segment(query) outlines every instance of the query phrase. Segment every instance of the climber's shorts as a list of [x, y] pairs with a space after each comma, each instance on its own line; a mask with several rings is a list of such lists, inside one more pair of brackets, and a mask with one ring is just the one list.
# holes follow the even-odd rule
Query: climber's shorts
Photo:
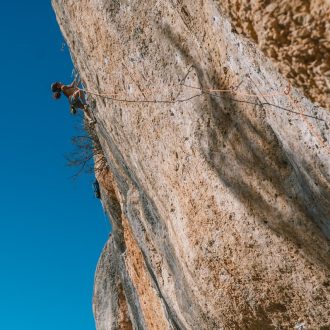
[[77, 106], [75, 107], [79, 106], [79, 98], [75, 98], [73, 95], [69, 97], [69, 101], [70, 105], [75, 106]]

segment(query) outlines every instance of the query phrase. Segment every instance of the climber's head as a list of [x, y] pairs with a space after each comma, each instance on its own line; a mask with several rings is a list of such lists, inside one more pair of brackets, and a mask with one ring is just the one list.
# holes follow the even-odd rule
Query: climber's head
[[56, 83], [52, 83], [51, 86], [51, 90], [52, 92], [56, 92], [61, 91], [61, 86], [63, 85], [59, 82], [54, 82]]
[[59, 99], [61, 96], [61, 88], [62, 84], [60, 82], [56, 82], [52, 84], [51, 85], [51, 90], [53, 93], [53, 98], [55, 99]]
[[52, 92], [62, 91], [61, 90], [62, 83], [58, 82], [55, 82], [51, 84], [51, 88]]

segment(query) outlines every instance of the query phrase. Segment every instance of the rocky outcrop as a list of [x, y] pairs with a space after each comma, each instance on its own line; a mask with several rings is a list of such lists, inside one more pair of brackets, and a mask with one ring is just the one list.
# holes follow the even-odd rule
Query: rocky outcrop
[[105, 158], [97, 159], [96, 174], [101, 185], [103, 203], [113, 225], [113, 232], [100, 258], [95, 277], [94, 312], [98, 330], [111, 329], [291, 329], [302, 324], [304, 329], [326, 329], [330, 327], [328, 309], [330, 297], [329, 288], [330, 184], [329, 111], [312, 103], [286, 81], [255, 44], [237, 33], [226, 15], [226, 1], [221, 7], [217, 1], [160, 1], [52, 0], [59, 24], [70, 48], [73, 60], [85, 84], [90, 98], [94, 98], [95, 130]]
[[304, 93], [322, 105], [329, 108], [330, 100], [330, 0], [310, 0], [306, 1], [296, 0], [289, 1], [285, 0], [270, 1], [256, 0], [251, 1], [241, 0], [225, 0], [220, 2], [227, 14], [231, 17], [233, 24], [238, 31], [254, 40], [267, 55], [274, 60], [283, 74], [295, 85], [300, 87]]

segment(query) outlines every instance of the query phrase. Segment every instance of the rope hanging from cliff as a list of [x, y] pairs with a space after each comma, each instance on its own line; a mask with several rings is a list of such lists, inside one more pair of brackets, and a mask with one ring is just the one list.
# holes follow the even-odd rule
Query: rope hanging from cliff
[[[131, 100], [123, 98], [117, 98], [118, 94], [108, 94], [100, 93], [92, 91], [82, 88], [79, 89], [87, 94], [88, 94], [97, 96], [117, 102], [130, 103], [154, 103], [171, 104], [182, 103], [187, 102], [193, 99], [201, 96], [206, 95], [223, 98], [225, 96], [214, 93], [233, 94], [234, 96], [249, 97], [257, 97], [262, 96], [265, 100], [265, 102], [256, 103], [244, 100], [240, 100], [230, 97], [229, 99], [235, 102], [253, 104], [258, 105], [275, 107], [280, 110], [287, 112], [314, 119], [320, 121], [325, 122], [325, 120], [312, 115], [305, 114], [300, 111], [296, 111], [273, 104], [269, 102], [264, 98], [267, 96], [288, 96], [289, 93], [283, 92], [285, 93], [279, 93], [259, 94], [240, 93], [235, 91], [235, 88], [231, 89], [205, 89], [198, 87], [181, 84], [179, 86], [184, 86], [191, 89], [200, 90], [200, 93], [194, 95], [186, 98], [180, 99], [169, 100], [147, 99], [139, 99]], [[286, 90], [290, 91], [291, 87], [288, 87]]]
[[204, 94], [205, 93], [200, 93], [184, 99], [174, 100], [146, 100], [148, 99], [142, 100], [131, 100], [113, 97], [118, 95], [116, 94], [102, 94], [94, 92], [84, 89], [79, 89], [82, 91], [86, 93], [104, 98], [109, 99], [113, 101], [128, 103], [159, 103], [172, 104], [186, 102], [192, 99], [200, 96]]

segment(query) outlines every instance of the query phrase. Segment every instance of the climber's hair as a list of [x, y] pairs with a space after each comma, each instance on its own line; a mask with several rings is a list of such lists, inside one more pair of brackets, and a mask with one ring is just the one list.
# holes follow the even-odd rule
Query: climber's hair
[[63, 85], [59, 82], [55, 82], [51, 84], [51, 90], [53, 93], [53, 99], [59, 99], [61, 96], [61, 85]]
[[54, 92], [60, 92], [61, 90], [61, 83], [59, 82], [55, 82], [51, 84], [51, 91]]
[[61, 92], [59, 91], [57, 91], [53, 93], [53, 99], [59, 99], [61, 96]]

